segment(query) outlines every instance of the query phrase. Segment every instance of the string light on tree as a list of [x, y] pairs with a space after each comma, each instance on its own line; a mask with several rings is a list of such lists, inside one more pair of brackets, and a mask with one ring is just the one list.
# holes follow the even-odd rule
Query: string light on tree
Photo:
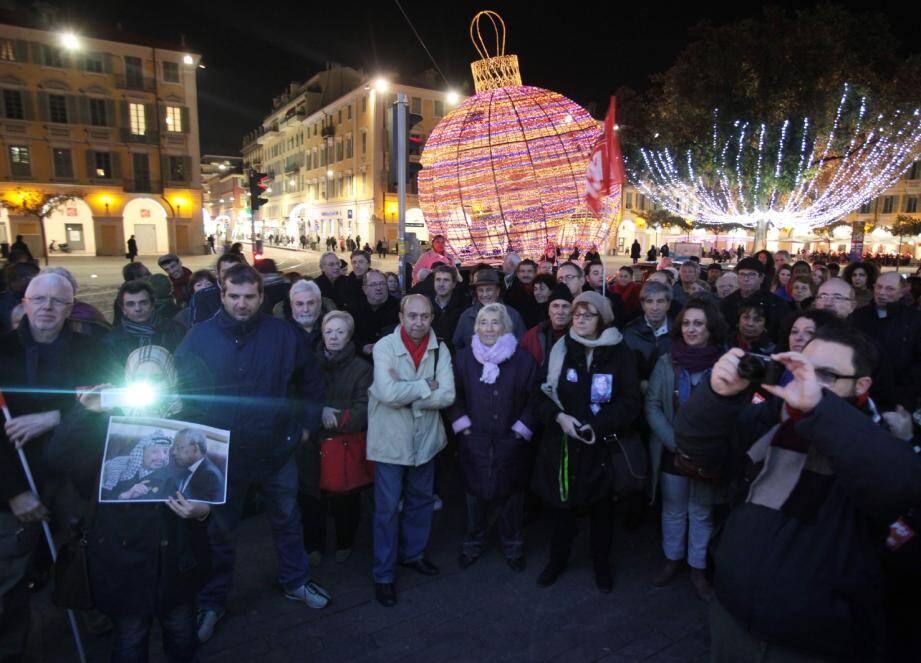
[[[471, 65], [477, 93], [446, 115], [430, 134], [421, 158], [423, 168], [418, 177], [420, 202], [430, 234], [444, 234], [450, 249], [466, 263], [503, 256], [511, 247], [523, 256], [539, 256], [550, 241], [567, 252], [577, 245], [584, 250], [593, 244], [603, 247], [620, 204], [620, 196], [609, 196], [600, 216], [591, 215], [584, 202], [584, 181], [589, 156], [601, 133], [598, 123], [582, 107], [557, 92], [522, 85], [516, 56], [505, 54], [504, 22], [495, 12], [479, 12], [470, 25], [470, 35], [482, 59]], [[479, 20], [489, 20], [496, 32], [496, 56], [489, 57], [479, 28]]]
[[[789, 119], [774, 131], [762, 124], [754, 130], [748, 122], [733, 122], [734, 133], [724, 137], [720, 130], [718, 110], [714, 112], [713, 132], [708, 146], [696, 155], [689, 149], [680, 164], [669, 149], [640, 149], [640, 169], [631, 169], [630, 176], [639, 190], [667, 211], [706, 226], [735, 225], [766, 231], [766, 227], [808, 229], [824, 226], [842, 218], [895, 184], [921, 152], [921, 111], [895, 112], [888, 118], [883, 113], [870, 117], [866, 98], [853, 99], [846, 84], [827, 135], [817, 134], [807, 117], [800, 124], [798, 142], [792, 133]], [[791, 142], [800, 149], [794, 154], [786, 151]]]

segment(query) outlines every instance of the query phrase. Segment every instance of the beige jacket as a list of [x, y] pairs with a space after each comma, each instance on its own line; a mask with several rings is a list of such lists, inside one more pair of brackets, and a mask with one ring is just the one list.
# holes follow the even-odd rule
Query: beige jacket
[[[369, 391], [367, 447], [367, 460], [399, 465], [418, 466], [430, 461], [446, 445], [446, 437], [439, 411], [453, 404], [455, 397], [454, 378], [450, 355], [444, 343], [439, 343], [434, 333], [430, 332], [427, 350], [418, 370], [402, 340], [399, 325], [394, 332], [384, 337], [373, 346], [374, 382]], [[426, 380], [434, 377], [439, 386], [434, 392], [430, 389]], [[390, 369], [394, 369], [401, 379], [395, 381], [390, 374]], [[435, 364], [436, 348], [440, 348], [437, 368]]]

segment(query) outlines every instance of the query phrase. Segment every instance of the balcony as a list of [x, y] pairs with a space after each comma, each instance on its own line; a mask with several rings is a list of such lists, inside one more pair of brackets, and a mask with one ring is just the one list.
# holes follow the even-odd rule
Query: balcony
[[162, 193], [162, 182], [150, 180], [149, 178], [136, 177], [131, 179], [125, 179], [123, 183], [123, 188], [126, 193]]
[[156, 84], [153, 78], [144, 76], [144, 77], [132, 75], [116, 74], [115, 78], [116, 84], [116, 88], [121, 89], [134, 90], [152, 92], [156, 90]]
[[130, 128], [121, 128], [120, 133], [122, 142], [131, 143], [154, 144], [154, 145], [158, 143], [158, 132], [153, 131], [149, 131], [144, 134], [140, 135], [133, 133]]

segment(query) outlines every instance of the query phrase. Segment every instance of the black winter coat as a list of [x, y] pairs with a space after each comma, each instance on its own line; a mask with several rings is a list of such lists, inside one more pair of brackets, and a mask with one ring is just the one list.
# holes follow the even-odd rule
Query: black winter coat
[[519, 422], [533, 433], [538, 425], [527, 403], [537, 384], [538, 370], [532, 356], [519, 345], [511, 357], [499, 365], [500, 373], [494, 384], [480, 382], [483, 366], [474, 356], [471, 347], [461, 349], [454, 358], [455, 390], [455, 402], [447, 412], [448, 421], [453, 425], [467, 417], [470, 424], [470, 435], [457, 435], [461, 469], [466, 493], [488, 500], [498, 499], [524, 491], [528, 485], [532, 441], [517, 437], [511, 426]]
[[[180, 518], [164, 504], [106, 504], [97, 504], [94, 518], [87, 533], [87, 554], [89, 578], [96, 607], [107, 615], [152, 615], [194, 601], [198, 592], [211, 575], [211, 556], [207, 533], [207, 524]], [[96, 502], [95, 494], [104, 451], [109, 415], [93, 413], [78, 405], [64, 419], [55, 432], [46, 453], [51, 468], [68, 476], [82, 496]]]
[[747, 452], [780, 418], [781, 402], [777, 397], [753, 406], [749, 389], [734, 397], [718, 396], [707, 383], [695, 390], [679, 412], [674, 425], [678, 449], [706, 463], [727, 461], [736, 484], [736, 503], [713, 546], [715, 563], [714, 591], [719, 602], [748, 632], [769, 643], [838, 660], [873, 660], [881, 629], [883, 580], [879, 562], [888, 525], [912, 505], [921, 504], [921, 468], [909, 445], [888, 433], [860, 410], [826, 390], [817, 407], [794, 424], [794, 430], [827, 464], [827, 472], [804, 471], [779, 510], [745, 500], [762, 464], [753, 465]]
[[875, 303], [858, 309], [850, 316], [850, 320], [856, 327], [875, 340], [881, 345], [894, 369], [895, 400], [911, 412], [918, 407], [921, 396], [921, 312], [901, 304], [890, 304], [887, 308], [887, 315], [884, 319], [878, 316]]
[[[37, 344], [32, 337], [28, 320], [25, 316], [17, 329], [0, 336], [0, 387], [13, 417], [55, 410], [60, 410], [62, 419], [76, 402], [75, 388], [100, 384], [105, 381], [105, 351], [101, 343], [93, 337], [73, 332], [66, 326], [53, 344]], [[30, 489], [16, 452], [9, 440], [4, 428], [0, 425], [0, 511], [9, 511], [8, 499]], [[53, 434], [49, 432], [26, 443], [24, 451], [37, 485], [41, 489], [47, 472], [42, 452]]]
[[322, 341], [315, 353], [317, 363], [322, 370], [326, 384], [323, 405], [342, 411], [336, 416], [340, 427], [329, 431], [320, 423], [316, 431], [312, 431], [307, 441], [300, 444], [295, 454], [299, 472], [299, 488], [301, 493], [316, 497], [320, 496], [320, 444], [322, 440], [341, 434], [367, 431], [368, 413], [368, 391], [373, 380], [371, 364], [356, 354], [355, 345], [350, 342], [344, 349], [330, 358], [326, 357]]
[[515, 309], [520, 315], [524, 323], [526, 329], [530, 329], [547, 317], [547, 307], [543, 306], [536, 301], [532, 292], [527, 292], [523, 284], [515, 277], [509, 287], [503, 295], [502, 299], [505, 304]]
[[[544, 500], [556, 507], [586, 506], [608, 497], [614, 483], [609, 448], [601, 438], [611, 433], [622, 435], [631, 431], [643, 405], [633, 355], [620, 339], [615, 345], [594, 348], [591, 366], [587, 366], [585, 348], [568, 334], [557, 343], [565, 343], [566, 353], [557, 388], [558, 397], [566, 413], [593, 427], [597, 441], [590, 445], [577, 440], [568, 439], [569, 496], [565, 503], [561, 500], [560, 483], [560, 469], [564, 443], [563, 434], [555, 418], [561, 411], [553, 401], [543, 393], [536, 396], [535, 405], [537, 415], [545, 427], [540, 444], [533, 479], [534, 489]], [[612, 375], [612, 391], [610, 401], [601, 404], [597, 415], [590, 410], [593, 376], [607, 374]], [[543, 369], [540, 382], [544, 382], [547, 371]], [[570, 381], [570, 371], [574, 371], [575, 381]]]

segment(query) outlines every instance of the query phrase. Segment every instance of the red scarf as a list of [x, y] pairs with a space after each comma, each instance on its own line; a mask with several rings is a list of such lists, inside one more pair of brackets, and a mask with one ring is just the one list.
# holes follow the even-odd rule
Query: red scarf
[[417, 371], [425, 355], [427, 348], [427, 338], [423, 339], [418, 345], [410, 338], [405, 329], [405, 327], [401, 326], [401, 338], [405, 346], [414, 362]]

